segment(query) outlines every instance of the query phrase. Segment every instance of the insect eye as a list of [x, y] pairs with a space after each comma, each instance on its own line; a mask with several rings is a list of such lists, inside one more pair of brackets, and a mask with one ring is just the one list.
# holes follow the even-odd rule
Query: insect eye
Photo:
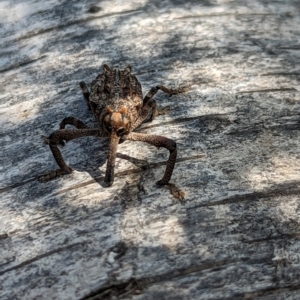
[[112, 131], [112, 127], [108, 124], [105, 124], [104, 126], [105, 130], [109, 133]]
[[125, 128], [120, 128], [117, 130], [117, 134], [120, 135], [124, 134], [125, 132]]

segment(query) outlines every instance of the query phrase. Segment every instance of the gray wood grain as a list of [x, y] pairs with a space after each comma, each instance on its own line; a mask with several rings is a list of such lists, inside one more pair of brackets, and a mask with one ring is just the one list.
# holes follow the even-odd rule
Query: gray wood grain
[[[0, 30], [1, 36], [0, 61], [0, 169], [0, 299], [294, 299], [300, 298], [300, 223], [299, 206], [300, 180], [300, 131], [299, 78], [300, 74], [299, 7], [298, 1], [210, 1], [153, 0], [129, 1], [40, 1], [27, 0], [0, 3]], [[176, 140], [180, 152], [171, 181], [186, 192], [186, 201], [177, 201], [166, 187], [156, 188], [155, 183], [163, 174], [168, 152], [142, 143], [125, 142], [119, 145], [114, 186], [108, 189], [102, 186], [105, 168], [106, 141], [87, 137], [69, 142], [62, 150], [63, 155], [76, 172], [46, 183], [37, 182], [37, 175], [57, 167], [48, 146], [43, 144], [41, 136], [50, 134], [65, 116], [76, 116], [91, 125], [96, 125], [84, 102], [78, 84], [82, 79], [90, 83], [100, 71], [103, 63], [122, 68], [130, 64], [142, 84], [144, 93], [157, 84], [175, 87], [182, 84], [191, 86], [189, 92], [171, 97], [159, 93], [156, 98], [160, 106], [171, 106], [169, 113], [142, 125], [139, 132], [161, 134]]]

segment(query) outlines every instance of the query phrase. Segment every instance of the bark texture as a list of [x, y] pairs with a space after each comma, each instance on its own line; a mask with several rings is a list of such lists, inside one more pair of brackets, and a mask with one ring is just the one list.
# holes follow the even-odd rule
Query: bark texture
[[[300, 175], [300, 96], [299, 92], [300, 64], [300, 40], [299, 36], [300, 6], [298, 1], [228, 0], [151, 0], [121, 1], [18, 0], [0, 2], [0, 36], [0, 137], [0, 298], [4, 300], [33, 299], [300, 299], [300, 215], [299, 211]], [[170, 97], [161, 92], [154, 96], [159, 106], [170, 106], [169, 113], [141, 126], [139, 132], [165, 136], [177, 142], [178, 156], [171, 182], [186, 192], [185, 201], [177, 201], [165, 186], [159, 188], [155, 184], [163, 175], [169, 152], [141, 142], [126, 141], [118, 145], [114, 183], [109, 189], [103, 186], [106, 163], [107, 140], [94, 137], [71, 140], [61, 151], [73, 173], [46, 183], [40, 183], [36, 177], [42, 173], [57, 168], [48, 146], [43, 144], [41, 137], [59, 129], [60, 122], [67, 116], [77, 117], [91, 127], [97, 127], [77, 85], [82, 81], [90, 83], [100, 71], [103, 63], [123, 68], [130, 64], [142, 84], [144, 95], [154, 86], [163, 85], [173, 88], [190, 85], [188, 92]]]

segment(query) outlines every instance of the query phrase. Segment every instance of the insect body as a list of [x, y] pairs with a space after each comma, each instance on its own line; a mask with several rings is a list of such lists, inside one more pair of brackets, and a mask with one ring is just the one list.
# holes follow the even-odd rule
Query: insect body
[[[159, 85], [151, 89], [143, 99], [141, 84], [131, 72], [130, 65], [123, 70], [117, 69], [110, 69], [107, 65], [103, 65], [103, 73], [98, 75], [91, 85], [91, 90], [89, 91], [85, 82], [79, 82], [83, 95], [99, 126], [98, 128], [91, 128], [80, 120], [74, 117], [68, 117], [62, 120], [59, 130], [53, 132], [45, 141], [49, 146], [59, 167], [59, 169], [40, 175], [39, 178], [42, 181], [47, 181], [62, 175], [71, 173], [74, 170], [66, 164], [57, 145], [59, 144], [64, 145], [64, 141], [69, 141], [76, 138], [87, 136], [108, 137], [109, 141], [106, 172], [104, 181], [106, 186], [112, 186], [114, 179], [114, 172], [117, 147], [118, 143], [125, 140], [138, 141], [143, 141], [152, 145], [168, 149], [170, 153], [165, 172], [163, 178], [157, 182], [160, 186], [168, 183], [171, 177], [174, 167], [177, 153], [176, 144], [173, 140], [162, 136], [137, 133], [133, 132], [142, 122], [149, 118], [151, 122], [158, 113], [156, 102], [153, 98], [156, 93], [160, 90], [171, 95], [177, 94], [186, 91], [186, 88], [172, 89]], [[77, 129], [64, 129], [67, 124], [75, 126]]]

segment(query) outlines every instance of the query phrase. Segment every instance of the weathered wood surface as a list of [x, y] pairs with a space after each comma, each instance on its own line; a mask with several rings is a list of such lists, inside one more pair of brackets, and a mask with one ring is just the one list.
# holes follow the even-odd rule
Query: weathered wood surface
[[[300, 299], [300, 228], [299, 203], [300, 181], [300, 97], [298, 87], [300, 72], [299, 1], [229, 1], [147, 0], [133, 1], [45, 1], [21, 0], [0, 2], [1, 26], [0, 70], [1, 158], [0, 257], [0, 299], [102, 299], [106, 298], [141, 299]], [[167, 152], [141, 143], [125, 142], [119, 145], [115, 184], [110, 188], [102, 187], [105, 164], [106, 141], [89, 138], [69, 142], [62, 152], [67, 162], [77, 170], [73, 174], [42, 184], [36, 179], [39, 174], [57, 167], [48, 146], [42, 144], [41, 136], [50, 134], [65, 116], [71, 115], [96, 125], [86, 107], [78, 85], [81, 80], [91, 81], [101, 69], [104, 62], [110, 65], [124, 67], [130, 63], [142, 84], [144, 93], [157, 84], [172, 86], [187, 84], [192, 87], [188, 93], [169, 98], [161, 92], [156, 98], [161, 106], [171, 105], [170, 113], [144, 125], [139, 131], [164, 135], [176, 139], [179, 149], [179, 158], [171, 181], [186, 192], [185, 202], [175, 201], [167, 188], [156, 188], [155, 183], [163, 174]], [[102, 9], [94, 14], [87, 11], [95, 4]]]

